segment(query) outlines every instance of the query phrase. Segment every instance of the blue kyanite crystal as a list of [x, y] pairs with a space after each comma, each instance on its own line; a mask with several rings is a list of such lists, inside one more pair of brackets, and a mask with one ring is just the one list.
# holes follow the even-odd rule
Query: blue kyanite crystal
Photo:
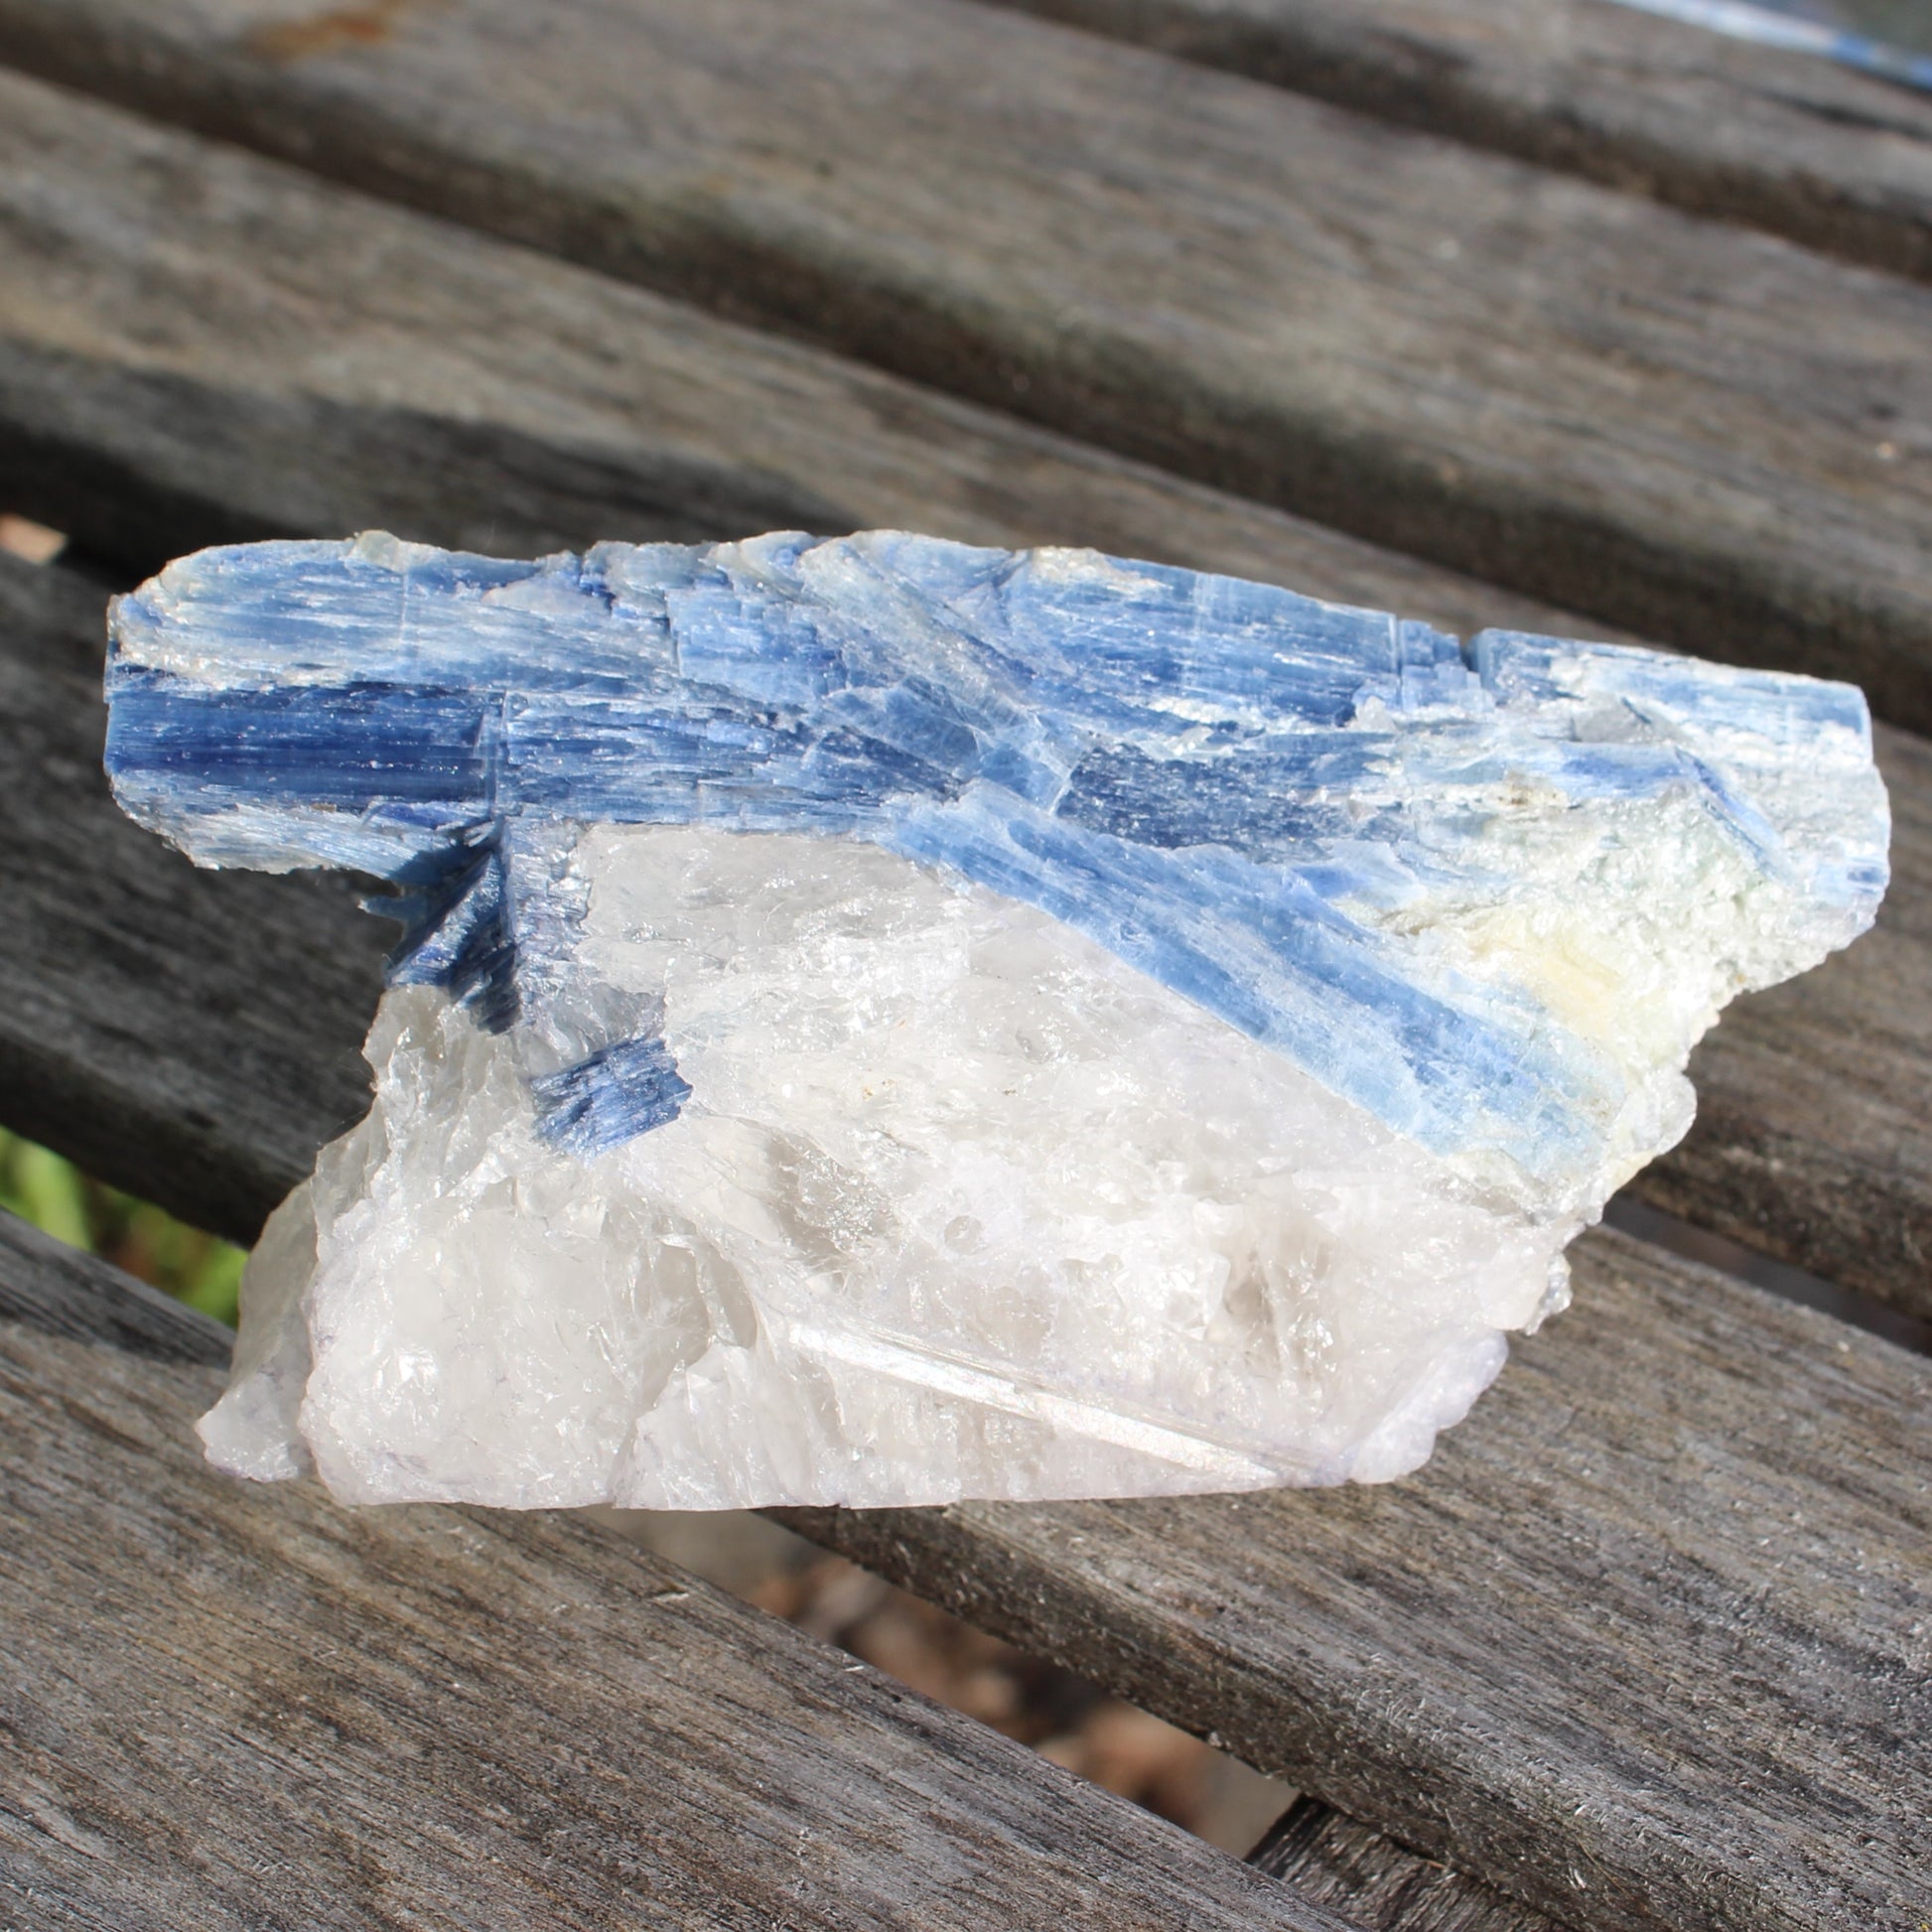
[[341, 1497], [689, 1508], [1119, 1495], [1390, 1477], [1416, 1466], [1503, 1363], [1506, 1335], [1562, 1305], [1565, 1243], [1691, 1116], [1685, 1057], [1726, 998], [1807, 967], [1868, 924], [1885, 878], [1886, 808], [1857, 691], [1625, 649], [1490, 631], [1465, 646], [1426, 626], [1239, 581], [1067, 550], [1011, 553], [877, 532], [828, 542], [785, 534], [705, 549], [617, 545], [529, 564], [446, 554], [380, 537], [216, 550], [179, 562], [115, 609], [107, 762], [122, 803], [206, 864], [347, 867], [387, 880], [404, 933], [368, 1042], [373, 1105], [273, 1218], [248, 1269], [234, 1382], [202, 1429], [221, 1467], [263, 1477], [314, 1467]]
[[[1882, 794], [1848, 816], [1817, 811], [1804, 772], [1822, 745], [1864, 769], [1869, 727], [1855, 689], [1632, 650], [1489, 630], [1466, 646], [1425, 625], [1223, 577], [1070, 551], [1002, 552], [888, 531], [826, 541], [785, 533], [710, 548], [615, 544], [532, 563], [438, 552], [386, 538], [247, 545], [189, 557], [115, 607], [106, 763], [123, 806], [208, 864], [354, 868], [394, 883], [406, 927], [392, 979], [445, 986], [488, 1029], [527, 1026], [542, 1042], [529, 1081], [546, 1134], [587, 1157], [675, 1118], [690, 1091], [662, 1040], [653, 1001], [604, 985], [573, 956], [583, 905], [569, 846], [585, 824], [677, 825], [863, 840], [1047, 912], [1435, 1153], [1490, 1158], [1532, 1179], [1585, 1167], [1630, 1099], [1627, 1060], [1553, 994], [1548, 966], [1518, 971], [1479, 934], [1504, 932], [1515, 897], [1549, 888], [1568, 813], [1601, 828], [1666, 805], [1703, 825], [1737, 864], [1715, 891], [1767, 883], [1827, 946], [1867, 923], [1885, 880]], [[1462, 937], [1452, 946], [1431, 937], [1435, 910]]]

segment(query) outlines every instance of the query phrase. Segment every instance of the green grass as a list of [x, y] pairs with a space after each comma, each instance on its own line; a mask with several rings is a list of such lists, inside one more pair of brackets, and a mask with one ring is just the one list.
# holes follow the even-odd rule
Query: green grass
[[59, 1155], [0, 1129], [0, 1204], [58, 1239], [107, 1259], [115, 1265], [231, 1326], [235, 1321], [239, 1282], [246, 1255], [240, 1248], [180, 1222], [160, 1208], [90, 1178]]

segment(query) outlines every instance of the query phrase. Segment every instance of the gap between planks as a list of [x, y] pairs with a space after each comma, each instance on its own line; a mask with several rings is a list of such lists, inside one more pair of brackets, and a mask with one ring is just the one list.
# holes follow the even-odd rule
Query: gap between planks
[[1727, 1279], [1601, 1231], [1576, 1243], [1577, 1306], [1538, 1336], [1517, 1339], [1505, 1374], [1417, 1475], [1384, 1487], [1131, 1503], [956, 1506], [940, 1511], [782, 1511], [780, 1520], [1029, 1649], [1079, 1669], [1336, 1806], [1575, 1928], [1810, 1932], [1863, 1926], [1914, 1932], [1932, 1897], [1932, 1597], [1923, 1557], [1932, 1540], [1932, 1459], [1925, 1437], [1932, 1364]]

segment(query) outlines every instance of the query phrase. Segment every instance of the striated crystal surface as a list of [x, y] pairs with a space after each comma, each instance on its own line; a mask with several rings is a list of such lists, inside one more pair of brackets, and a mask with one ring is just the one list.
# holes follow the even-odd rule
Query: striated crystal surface
[[391, 882], [403, 935], [368, 1045], [375, 1103], [272, 1220], [249, 1270], [233, 1386], [202, 1426], [214, 1461], [265, 1478], [315, 1468], [343, 1498], [695, 1507], [1131, 1494], [1391, 1477], [1416, 1466], [1503, 1364], [1507, 1335], [1563, 1306], [1565, 1244], [1692, 1116], [1685, 1057], [1726, 999], [1808, 967], [1868, 925], [1884, 886], [1887, 819], [1862, 697], [1848, 686], [1494, 630], [1464, 645], [1426, 626], [1254, 584], [1063, 549], [1009, 553], [879, 531], [827, 542], [787, 533], [707, 548], [615, 545], [529, 564], [439, 552], [381, 537], [217, 549], [177, 563], [114, 610], [107, 764], [123, 806], [207, 865], [350, 867]]

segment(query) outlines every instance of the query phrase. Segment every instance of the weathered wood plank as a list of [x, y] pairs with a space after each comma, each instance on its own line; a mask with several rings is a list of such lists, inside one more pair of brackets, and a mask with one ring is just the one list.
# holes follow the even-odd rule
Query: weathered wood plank
[[785, 1512], [785, 1521], [972, 1619], [1089, 1674], [1372, 1824], [1571, 1926], [1795, 1932], [1854, 1926], [1915, 1932], [1932, 1899], [1932, 1453], [1926, 1437], [1932, 1363], [1628, 1240], [1601, 1232], [1579, 1243], [1577, 1307], [1517, 1349], [1502, 1379], [1418, 1476], [1381, 1489], [1050, 1507], [965, 1505], [938, 1512]]
[[1742, 221], [1870, 266], [1932, 279], [1932, 98], [1828, 61], [1736, 40], [1595, 0], [997, 0], [1018, 10], [1118, 38], [1670, 203], [1691, 211]]
[[15, 1322], [57, 1338], [106, 1346], [126, 1354], [170, 1363], [226, 1370], [230, 1360], [232, 1335], [221, 1323], [77, 1250], [67, 1247], [10, 1214], [0, 1211], [0, 1323]]
[[[1695, 1334], [1689, 1344], [1673, 1339], [1667, 1324], [1656, 1324], [1645, 1311], [1639, 1311], [1640, 1318], [1664, 1338], [1656, 1343], [1663, 1352], [1660, 1360], [1646, 1360], [1631, 1379], [1631, 1388], [1651, 1402], [1653, 1410], [1662, 1397], [1661, 1392], [1674, 1391], [1686, 1414], [1725, 1413], [1722, 1398], [1725, 1386], [1723, 1373], [1716, 1367], [1717, 1351], [1702, 1347]], [[1607, 1641], [1612, 1654], [1608, 1666], [1598, 1661], [1592, 1671], [1582, 1672], [1582, 1685], [1575, 1659], [1564, 1657], [1560, 1674], [1552, 1670], [1549, 1658], [1529, 1651], [1510, 1659], [1515, 1668], [1529, 1672], [1537, 1681], [1531, 1687], [1531, 1704], [1540, 1696], [1546, 1717], [1551, 1710], [1561, 1709], [1574, 1725], [1576, 1705], [1581, 1701], [1587, 1711], [1590, 1686], [1609, 1682], [1613, 1690], [1619, 1690], [1622, 1682], [1617, 1670], [1636, 1671], [1635, 1652], [1618, 1651], [1622, 1636], [1613, 1619], [1606, 1638], [1602, 1631], [1590, 1631], [1590, 1638]], [[1514, 1496], [1504, 1496], [1500, 1482], [1494, 1491], [1466, 1502], [1464, 1545], [1478, 1544], [1488, 1561], [1509, 1569], [1513, 1575], [1526, 1569], [1535, 1572], [1539, 1556], [1541, 1529], [1533, 1530], [1515, 1504]], [[1457, 1804], [1466, 1796], [1463, 1780], [1475, 1780], [1480, 1798], [1481, 1780], [1496, 1768], [1479, 1753], [1464, 1752], [1459, 1756], [1451, 1746], [1459, 1741], [1452, 1737], [1435, 1762], [1435, 1784], [1426, 1788], [1434, 1794], [1445, 1813], [1450, 1808], [1442, 1798], [1445, 1791], [1456, 1794]], [[1202, 1669], [1202, 1646], [1190, 1641], [1181, 1646], [1193, 1654], [1182, 1659], [1185, 1667], [1177, 1671], [1174, 1678], [1199, 1700], [1194, 1721], [1205, 1725], [1217, 1723], [1216, 1689], [1211, 1668]], [[1572, 1526], [1569, 1533], [1581, 1537], [1587, 1546], [1592, 1538], [1603, 1543], [1614, 1542], [1614, 1510], [1610, 1510], [1611, 1527], [1604, 1530], [1596, 1515], [1606, 1506], [1587, 1488], [1581, 1498], [1571, 1498], [1573, 1506], [1564, 1521]], [[1662, 1519], [1672, 1526], [1668, 1532], [1656, 1530], [1653, 1522], [1649, 1533], [1653, 1536], [1691, 1535], [1701, 1526], [1694, 1510], [1687, 1518], [1682, 1507], [1683, 1498], [1674, 1493], [1667, 1498], [1668, 1510]], [[1587, 1840], [1592, 1832], [1611, 1832], [1628, 1823], [1628, 1809], [1610, 1819], [1608, 1824], [1566, 1825], [1563, 1819], [1555, 1820], [1556, 1830], [1545, 1837], [1545, 1845], [1561, 1848], [1567, 1843], [1563, 1835], [1566, 1830], [1574, 1834], [1581, 1831]], [[1346, 1743], [1335, 1746], [1337, 1759], [1357, 1765], [1356, 1774], [1372, 1782], [1379, 1762], [1386, 1769], [1386, 1754], [1381, 1760]], [[1573, 1627], [1590, 1622], [1589, 1614], [1559, 1593], [1554, 1606], [1544, 1605], [1544, 1611]], [[1695, 1686], [1709, 1670], [1708, 1641], [1703, 1652], [1694, 1648], [1688, 1659], [1677, 1658], [1677, 1669]], [[1419, 1518], [1414, 1516], [1397, 1526], [1399, 1535], [1408, 1547], [1425, 1548], [1429, 1519], [1426, 1514]], [[1692, 1288], [1682, 1291], [1694, 1309], [1703, 1306], [1708, 1293], [1740, 1295], [1744, 1291], [1712, 1291], [1707, 1278], [1698, 1277]], [[1415, 1641], [1415, 1627], [1421, 1614], [1414, 1601], [1409, 1604], [1406, 1633], [1400, 1601], [1394, 1607], [1398, 1632]], [[1421, 1736], [1410, 1736], [1419, 1757], [1429, 1758], [1435, 1747], [1435, 1733], [1418, 1718]], [[1656, 1511], [1660, 1506], [1655, 1484], [1648, 1492], [1638, 1488], [1630, 1490], [1631, 1506]], [[223, 1033], [219, 1028], [209, 1027], [201, 1036], [202, 1044], [213, 1053], [218, 1064], [221, 1056]], [[282, 1103], [294, 1106], [302, 1103], [301, 1083], [298, 1079], [280, 1092]], [[1684, 1880], [1686, 1854], [1665, 1869], [1666, 1880]], [[1640, 1409], [1630, 1427], [1636, 1440], [1643, 1440], [1639, 1434], [1642, 1424], [1655, 1421], [1655, 1416]], [[70, 773], [90, 773], [87, 754], [68, 760]], [[1877, 1404], [1879, 1414], [1891, 1413], [1868, 1387], [1861, 1393], [1860, 1402]], [[208, 880], [196, 883], [223, 887], [272, 883], [234, 880]], [[1160, 1572], [1156, 1560], [1160, 1554], [1157, 1548], [1143, 1551], [1149, 1565], [1149, 1574], [1158, 1579]], [[1752, 1404], [1762, 1403], [1765, 1391], [1754, 1383], [1745, 1392]], [[1536, 1776], [1536, 1767], [1518, 1765], [1517, 1785]], [[1728, 1917], [1709, 1917], [1701, 1922], [1727, 1924], [1744, 1923], [1732, 1911]], [[1599, 1592], [1584, 1598], [1587, 1604], [1616, 1603]], [[1598, 1913], [1584, 1923], [1615, 1923], [1619, 1920]], [[1903, 1722], [1915, 1717], [1901, 1703], [1894, 1714]], [[1350, 1720], [1333, 1726], [1336, 1736], [1346, 1738]], [[1609, 1491], [1612, 1504], [1623, 1498], [1625, 1489], [1618, 1485]], [[1765, 1917], [1761, 1923], [1781, 1924], [1790, 1922], [1788, 1912], [1781, 1917]], [[1709, 1634], [1693, 1619], [1690, 1632], [1693, 1638]], [[1344, 1579], [1343, 1596], [1353, 1589], [1358, 1598], [1363, 1592], [1345, 1583], [1346, 1571], [1339, 1572]], [[106, 1021], [112, 1025], [116, 1011], [111, 1005], [102, 1011]], [[1574, 1315], [1558, 1326], [1557, 1334], [1582, 1318]], [[1763, 1594], [1764, 1573], [1760, 1570], [1753, 1585]], [[1683, 1639], [1682, 1629], [1664, 1632], [1667, 1638]], [[1490, 1733], [1507, 1739], [1509, 1732], [1505, 1725]], [[1680, 1288], [1686, 1271], [1674, 1271], [1670, 1278], [1679, 1282]], [[989, 1539], [982, 1554], [997, 1553], [995, 1544]], [[1282, 1635], [1279, 1618], [1276, 1625], [1278, 1642], [1293, 1640]], [[70, 701], [65, 710], [69, 717], [78, 716]], [[1161, 1640], [1158, 1632], [1149, 1649], [1158, 1651]], [[130, 960], [130, 970], [145, 970], [144, 966]], [[1453, 1646], [1457, 1633], [1451, 1631], [1446, 1639]], [[1507, 1463], [1510, 1454], [1506, 1444], [1501, 1459]], [[1627, 1898], [1621, 1903], [1611, 1900], [1618, 1910], [1629, 1904]], [[1391, 1813], [1385, 1815], [1388, 1822], [1402, 1822]], [[1760, 1565], [1769, 1565], [1774, 1559], [1759, 1557]], [[1483, 1814], [1480, 1802], [1474, 1809], [1479, 1820]], [[1510, 1795], [1509, 1781], [1505, 1779], [1505, 1799]], [[1554, 1429], [1558, 1426], [1545, 1417], [1547, 1428]], [[1646, 1668], [1656, 1660], [1645, 1656], [1644, 1662]], [[1492, 1703], [1488, 1715], [1493, 1718], [1497, 1707]], [[1361, 1772], [1358, 1767], [1366, 1761], [1369, 1771]], [[1440, 1633], [1440, 1619], [1430, 1627]], [[1836, 1742], [1828, 1732], [1826, 1742], [1828, 1746]], [[1550, 1345], [1549, 1337], [1535, 1347]], [[1587, 1744], [1590, 1726], [1585, 1725]], [[1482, 1661], [1493, 1666], [1495, 1659], [1489, 1658]], [[1816, 1405], [1808, 1402], [1801, 1413]], [[1553, 1681], [1561, 1686], [1560, 1691], [1552, 1688]], [[184, 1005], [190, 996], [184, 988]], [[1378, 1615], [1390, 1606], [1380, 1605]], [[1570, 1587], [1575, 1587], [1574, 1576], [1570, 1578]], [[1573, 1527], [1581, 1519], [1583, 1529]], [[1374, 1689], [1371, 1685], [1369, 1695], [1372, 1702]], [[1538, 1818], [1539, 1826], [1549, 1822]], [[1478, 1721], [1485, 1715], [1478, 1710]], [[1499, 1754], [1504, 1746], [1494, 1747]], [[1818, 1922], [1833, 1922], [1828, 1917]], [[1492, 1805], [1500, 1801], [1484, 1800]], [[1790, 1336], [1782, 1338], [1788, 1345]], [[239, 929], [246, 932], [245, 922]]]
[[1514, 1904], [1446, 1865], [1420, 1857], [1305, 1795], [1295, 1803], [1250, 1855], [1250, 1863], [1291, 1884], [1303, 1895], [1344, 1911], [1375, 1932], [1561, 1932], [1548, 1918]]
[[[830, 1519], [817, 1533], [1205, 1729], [1421, 1845], [1489, 1846], [1497, 1857], [1569, 1857], [1623, 1883], [1687, 1841], [1734, 1887], [1762, 1861], [1767, 1807], [1838, 1807], [1855, 1822], [1871, 1799], [1868, 1756], [1925, 1720], [1924, 1610], [1904, 1684], [1884, 1641], [1910, 1637], [1895, 1561], [1903, 1538], [1919, 1592], [1932, 1484], [1922, 1466], [1927, 1369], [1748, 1290], [1602, 1237], [1583, 1244], [1580, 1307], [1537, 1339], [1420, 1480], [1382, 1492], [1100, 1510]], [[246, 1009], [202, 1019], [191, 972], [123, 950], [133, 997], [78, 950], [85, 1022], [125, 1040], [163, 1024], [151, 1068], [124, 1057], [103, 1081], [103, 1108], [131, 1065], [157, 1122], [178, 1079], [200, 1080], [205, 1119], [175, 1130], [190, 1155], [218, 1170], [229, 1109], [285, 1155], [321, 1131], [303, 1058], [343, 1048], [304, 997], [325, 944], [290, 984], [257, 990], [288, 1028], [275, 1035], [295, 1074], [263, 1087], [234, 1042]], [[76, 828], [63, 889], [95, 908], [120, 901], [118, 882], [96, 871], [118, 835], [92, 769], [77, 759], [101, 825], [44, 788], [51, 825]], [[1742, 1821], [1716, 1850], [1651, 1815], [1683, 1772], [1685, 1801]], [[1805, 1921], [1733, 1892], [1690, 1924], [1782, 1926]], [[217, 959], [258, 960], [254, 925], [219, 904]], [[188, 873], [175, 885], [209, 894], [288, 883]], [[159, 896], [164, 854], [128, 851], [142, 889]], [[1614, 1913], [1573, 1917], [1581, 1925], [1645, 1923], [1627, 1888]], [[0, 717], [46, 716], [25, 677]], [[47, 959], [20, 974], [26, 986], [68, 984]], [[1857, 1829], [1912, 1849], [1884, 1814]], [[166, 1017], [129, 1018], [160, 985]], [[1799, 1901], [1834, 1925], [1828, 1892]], [[1894, 1768], [1884, 1789], [1919, 1801]]]
[[1892, 798], [1894, 880], [1875, 929], [1817, 972], [1736, 1003], [1695, 1052], [1691, 1070], [1699, 1092], [1698, 1120], [1684, 1143], [1641, 1174], [1633, 1190], [1655, 1205], [1789, 1260], [1829, 1280], [1870, 1292], [1920, 1316], [1932, 1316], [1932, 744], [1906, 734], [1880, 730], [1877, 755]]
[[[1718, 1278], [1599, 1236], [1582, 1244], [1580, 1307], [1523, 1349], [1503, 1383], [1417, 1481], [1382, 1491], [1063, 1510], [829, 1518], [817, 1534], [1300, 1779], [1412, 1843], [1483, 1858], [1585, 1872], [1588, 1910], [1562, 1914], [1579, 1927], [1673, 1922], [1724, 1927], [1908, 1923], [1887, 1911], [1927, 1847], [1912, 1837], [1924, 1761], [1895, 1761], [1928, 1719], [1924, 1551], [1932, 1489], [1924, 1463], [1925, 1365]], [[299, 1080], [257, 1101], [288, 1110], [291, 1137], [304, 1117]], [[1807, 1863], [1797, 1878], [1766, 1851], [1766, 1838]], [[190, 1041], [225, 1066], [218, 1029]], [[1694, 1832], [1672, 1803], [1710, 1811]]]
[[[1343, 1921], [1272, 1879], [577, 1518], [422, 1508], [346, 1512], [310, 1484], [263, 1487], [213, 1475], [189, 1430], [218, 1378], [0, 1320], [0, 1918], [20, 1930], [93, 1925], [117, 1932], [455, 1926], [984, 1927], [1275, 1927], [1343, 1932]], [[20, 1225], [0, 1216], [0, 1296], [58, 1305], [76, 1266]]]
[[1492, 622], [1542, 628], [1579, 621], [1526, 599], [830, 355], [390, 206], [0, 69], [0, 502], [26, 505], [133, 578], [200, 544], [380, 525], [431, 541], [522, 555], [609, 538], [701, 540], [792, 526], [829, 531], [902, 523], [969, 542], [1074, 542], [1303, 585], [1324, 596], [1402, 610], [1465, 632]]
[[143, 833], [113, 807], [99, 766], [104, 714], [98, 695], [104, 632], [102, 592], [0, 555], [0, 768], [9, 791], [0, 872], [0, 1083], [5, 1123], [201, 1225], [247, 1242], [322, 1142], [367, 1111], [367, 1072], [357, 1048], [373, 1012], [387, 927], [359, 911], [345, 880], [202, 873]]
[[0, 0], [0, 56], [366, 186], [1021, 412], [1114, 448], [1704, 652], [1852, 675], [1897, 723], [1932, 727], [1932, 589], [1921, 563], [1932, 520], [1932, 289], [1295, 95], [964, 0], [824, 0], [806, 33], [783, 0], [683, 0], [642, 9], [604, 0], [383, 6], [352, 32], [306, 0]]
[[[218, 536], [393, 526], [412, 536], [525, 552], [599, 537], [740, 533], [783, 508], [822, 529], [897, 522], [985, 542], [1073, 541], [1284, 581], [1315, 594], [1394, 607], [1466, 631], [1489, 621], [1576, 630], [1581, 621], [813, 351], [722, 325], [679, 306], [23, 80], [0, 74], [0, 495], [76, 531], [87, 548], [133, 569]], [[69, 660], [68, 685], [11, 686], [9, 761], [43, 774], [34, 837], [0, 853], [19, 915], [0, 931], [0, 1053], [19, 1127], [202, 1223], [247, 1239], [320, 1139], [362, 1106], [361, 1067], [345, 1048], [366, 1023], [381, 929], [299, 883], [196, 877], [117, 819], [96, 779], [98, 604], [19, 565], [0, 571], [0, 616], [18, 642], [7, 678]], [[1797, 986], [1739, 1004], [1693, 1063], [1703, 1102], [1691, 1140], [1638, 1183], [1660, 1203], [1828, 1275], [1932, 1313], [1932, 763], [1921, 741], [1879, 734], [1898, 818], [1895, 884], [1877, 933]], [[253, 1091], [293, 1085], [309, 1110], [293, 1143], [238, 1097], [217, 1159], [203, 1168], [176, 1124], [189, 1112], [216, 1119], [205, 1082], [223, 1059], [228, 1014], [244, 1014], [239, 1066]], [[220, 937], [234, 931], [306, 959], [304, 999], [246, 1007], [253, 968]], [[320, 1074], [294, 1078], [271, 1042], [308, 1029]], [[92, 912], [68, 902], [75, 880], [98, 880]], [[148, 904], [153, 956], [124, 909]]]
[[[1923, 1462], [1926, 1366], [1724, 1280], [1599, 1236], [1582, 1244], [1580, 1307], [1523, 1349], [1504, 1382], [1417, 1482], [1382, 1491], [1100, 1509], [828, 1519], [817, 1533], [1163, 1709], [1427, 1848], [1576, 1863], [1595, 1888], [1578, 1926], [1640, 1925], [1660, 1894], [1687, 1924], [1735, 1927], [1851, 1924], [1839, 1909], [1883, 1910], [1884, 1859], [1860, 1852], [1864, 1895], [1813, 1844], [1821, 1815], [1914, 1856], [1924, 1851], [1883, 1805], [1929, 1800], [1897, 1766], [1870, 1768], [1928, 1721], [1924, 1612], [1911, 1638], [1932, 1490]], [[284, 1149], [318, 1130], [308, 1079], [259, 1087], [232, 1043], [234, 1019], [200, 1020], [185, 973], [175, 980], [173, 1034], [156, 1053], [145, 1100], [159, 1119], [184, 1065], [211, 1102], [200, 1131], [213, 1141], [225, 1092]], [[55, 793], [49, 820], [79, 827], [66, 890], [111, 907], [116, 883], [91, 870], [112, 848]], [[263, 992], [290, 1012], [279, 1045], [293, 1062], [334, 1045], [303, 1007], [301, 980]], [[86, 1023], [138, 1037], [106, 969], [92, 981]], [[1765, 1850], [1773, 1810], [1812, 1863], [1797, 1881]], [[1669, 1814], [1671, 1791], [1726, 1820], [1715, 1841]], [[253, 958], [252, 927], [222, 910], [220, 957]], [[187, 874], [180, 884], [210, 891], [277, 883]], [[163, 975], [137, 951], [119, 961], [138, 981]], [[161, 855], [142, 852], [136, 877], [154, 881]], [[49, 960], [23, 977], [62, 984]]]

